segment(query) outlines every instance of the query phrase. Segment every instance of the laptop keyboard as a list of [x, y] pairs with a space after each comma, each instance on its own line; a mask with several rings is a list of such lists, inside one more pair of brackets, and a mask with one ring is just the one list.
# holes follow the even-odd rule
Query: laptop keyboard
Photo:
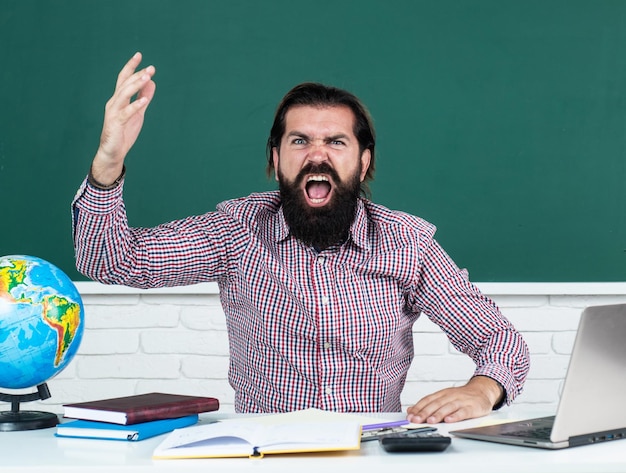
[[540, 440], [550, 440], [550, 437], [554, 420], [554, 416], [550, 416], [544, 418], [536, 419], [530, 422], [524, 422], [521, 424], [514, 424], [510, 426], [511, 427], [502, 433], [508, 436], [530, 438]]
[[538, 428], [531, 428], [513, 431], [507, 431], [506, 434], [508, 436], [518, 437], [529, 438], [540, 440], [550, 440], [551, 431], [551, 427], [542, 427]]

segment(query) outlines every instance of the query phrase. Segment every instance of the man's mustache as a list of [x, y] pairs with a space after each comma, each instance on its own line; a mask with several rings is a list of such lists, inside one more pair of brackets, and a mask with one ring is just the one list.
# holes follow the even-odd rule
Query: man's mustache
[[304, 179], [305, 175], [310, 174], [326, 174], [330, 176], [334, 182], [338, 184], [342, 182], [337, 172], [327, 163], [322, 163], [318, 164], [314, 163], [309, 163], [303, 167], [296, 177], [296, 183], [300, 183]]

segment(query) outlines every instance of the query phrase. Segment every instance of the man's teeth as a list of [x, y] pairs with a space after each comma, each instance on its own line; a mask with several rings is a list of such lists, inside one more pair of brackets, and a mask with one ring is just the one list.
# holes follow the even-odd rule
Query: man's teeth
[[316, 181], [320, 182], [324, 181], [328, 182], [328, 178], [325, 176], [310, 176], [307, 181], [307, 182]]

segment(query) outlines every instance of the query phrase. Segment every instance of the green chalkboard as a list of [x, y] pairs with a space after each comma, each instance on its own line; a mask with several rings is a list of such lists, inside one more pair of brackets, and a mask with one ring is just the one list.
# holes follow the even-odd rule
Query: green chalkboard
[[157, 92], [140, 139], [129, 155], [125, 197], [131, 225], [146, 226], [212, 210], [219, 201], [276, 187], [265, 175], [264, 145], [277, 101], [297, 82], [315, 80], [350, 89], [363, 99], [373, 114], [378, 133], [377, 172], [371, 195], [377, 202], [421, 216], [438, 226], [437, 238], [474, 281], [624, 281], [626, 269], [626, 0], [535, 0], [379, 0], [171, 0], [0, 0], [0, 254], [26, 253], [42, 257], [62, 267], [74, 280], [85, 280], [74, 269], [69, 205], [89, 166], [98, 143], [104, 106], [113, 89], [118, 70], [137, 49], [157, 68]]

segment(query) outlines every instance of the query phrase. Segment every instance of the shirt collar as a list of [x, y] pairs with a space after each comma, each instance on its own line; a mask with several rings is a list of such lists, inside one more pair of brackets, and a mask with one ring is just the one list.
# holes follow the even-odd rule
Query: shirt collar
[[[354, 220], [350, 228], [350, 238], [354, 244], [364, 250], [368, 251], [370, 247], [368, 236], [368, 223], [367, 214], [363, 200], [364, 199], [358, 199]], [[282, 206], [281, 206], [277, 215], [278, 219], [275, 232], [275, 237], [277, 242], [280, 242], [288, 238], [289, 234], [289, 228], [285, 220]]]
[[366, 251], [370, 251], [370, 245], [368, 235], [369, 222], [363, 199], [358, 199], [355, 215], [355, 218], [351, 226], [350, 232], [352, 240], [355, 245]]

